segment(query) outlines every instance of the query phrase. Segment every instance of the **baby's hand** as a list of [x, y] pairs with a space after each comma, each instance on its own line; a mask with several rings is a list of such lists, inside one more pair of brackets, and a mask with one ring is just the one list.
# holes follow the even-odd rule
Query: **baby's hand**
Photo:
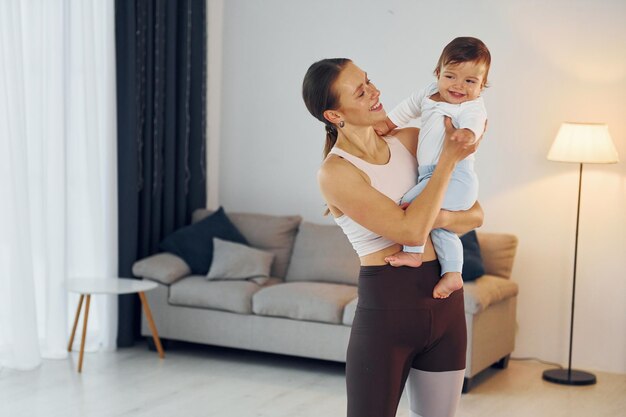
[[382, 121], [381, 122], [377, 122], [373, 127], [375, 131], [379, 136], [383, 136], [387, 134], [390, 130], [386, 123], [387, 122]]
[[375, 131], [379, 136], [383, 136], [385, 135], [396, 128], [397, 127], [388, 117], [383, 121], [379, 122], [375, 124], [374, 125], [373, 127]]
[[451, 140], [463, 143], [472, 144], [476, 142], [476, 137], [473, 131], [472, 131], [468, 129], [457, 129], [451, 136]]

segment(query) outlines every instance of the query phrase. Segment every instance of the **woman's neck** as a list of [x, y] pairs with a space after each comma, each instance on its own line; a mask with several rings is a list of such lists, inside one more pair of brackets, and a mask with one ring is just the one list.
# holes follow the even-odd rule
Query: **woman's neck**
[[358, 128], [340, 129], [336, 145], [341, 149], [353, 155], [370, 162], [382, 164], [386, 163], [389, 158], [389, 150], [385, 141], [379, 136], [376, 133], [372, 127]]

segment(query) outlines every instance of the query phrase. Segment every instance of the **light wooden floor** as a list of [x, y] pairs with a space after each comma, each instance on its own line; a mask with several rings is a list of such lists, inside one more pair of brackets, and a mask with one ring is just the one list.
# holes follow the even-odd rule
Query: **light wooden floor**
[[[340, 417], [345, 415], [344, 365], [336, 363], [222, 348], [183, 344], [174, 345], [167, 351], [165, 360], [159, 360], [157, 354], [140, 345], [110, 353], [86, 353], [82, 375], [75, 372], [79, 354], [73, 353], [69, 360], [46, 360], [39, 369], [27, 373], [0, 369], [0, 417], [144, 416], [160, 417], [195, 416], [236, 417]], [[535, 362], [511, 361], [507, 370], [489, 370], [481, 376], [472, 392], [462, 396], [458, 417], [579, 417], [626, 417], [626, 375], [597, 373], [598, 384], [586, 387], [565, 387], [541, 381], [541, 372], [548, 367]], [[399, 417], [408, 417], [406, 397], [403, 397], [398, 413]]]

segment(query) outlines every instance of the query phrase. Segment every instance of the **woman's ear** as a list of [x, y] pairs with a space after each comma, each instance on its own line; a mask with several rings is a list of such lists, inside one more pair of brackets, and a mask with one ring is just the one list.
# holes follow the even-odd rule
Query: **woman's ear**
[[333, 124], [338, 124], [342, 119], [341, 115], [336, 111], [334, 110], [325, 110], [323, 114], [324, 118], [328, 121]]

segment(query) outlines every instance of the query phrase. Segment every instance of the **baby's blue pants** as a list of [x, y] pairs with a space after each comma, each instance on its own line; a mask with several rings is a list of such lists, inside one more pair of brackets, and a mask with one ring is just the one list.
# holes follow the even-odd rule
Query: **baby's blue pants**
[[[453, 172], [442, 205], [442, 209], [453, 211], [467, 210], [473, 206], [477, 199], [478, 193], [478, 179], [473, 169], [474, 161], [470, 160], [463, 160], [458, 163]], [[463, 248], [459, 237], [454, 233], [444, 229], [433, 229], [430, 235], [441, 266], [441, 275], [450, 272], [461, 272], [463, 263]], [[436, 165], [419, 166], [418, 183], [402, 197], [401, 203], [411, 202], [423, 191], [432, 175]], [[403, 251], [413, 253], [424, 253], [424, 246], [404, 246]]]

